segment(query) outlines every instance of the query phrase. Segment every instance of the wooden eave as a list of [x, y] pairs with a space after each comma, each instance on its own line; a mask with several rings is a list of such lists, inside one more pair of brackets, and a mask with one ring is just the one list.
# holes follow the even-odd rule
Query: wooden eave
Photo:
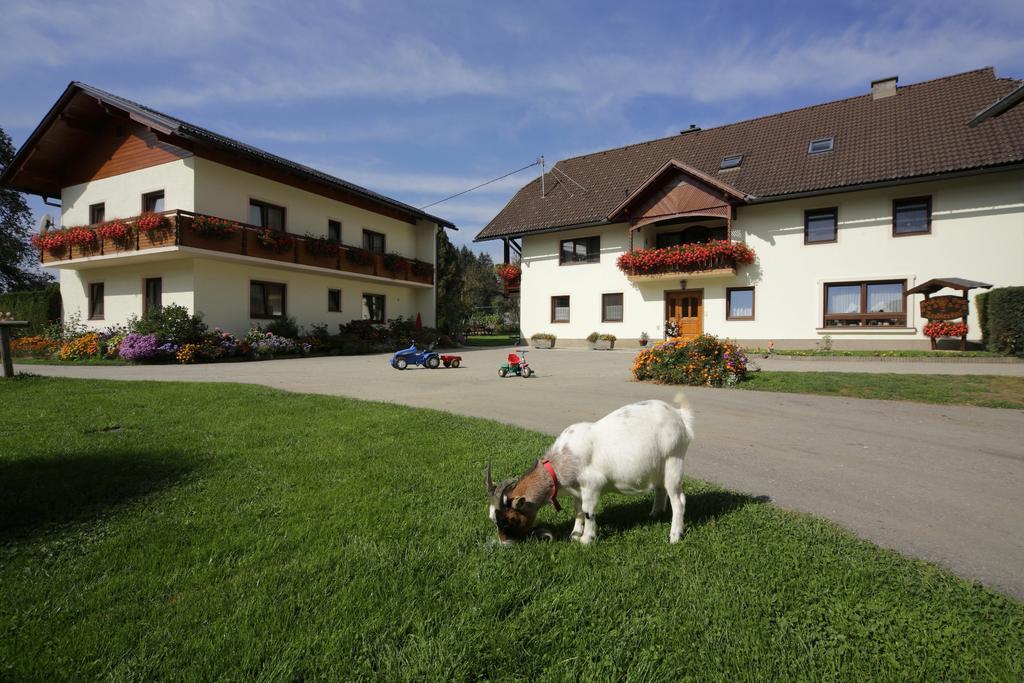
[[667, 162], [613, 209], [606, 219], [611, 223], [628, 217], [629, 209], [647, 197], [650, 191], [654, 191], [666, 175], [677, 172], [688, 176], [702, 185], [706, 186], [722, 196], [722, 204], [734, 206], [746, 203], [749, 198], [746, 194], [729, 185], [707, 175], [685, 163], [672, 159]]

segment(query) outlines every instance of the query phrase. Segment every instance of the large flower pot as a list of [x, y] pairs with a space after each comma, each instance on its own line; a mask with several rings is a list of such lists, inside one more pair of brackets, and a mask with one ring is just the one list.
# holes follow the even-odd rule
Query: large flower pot
[[598, 339], [594, 345], [594, 350], [610, 350], [614, 348], [614, 341], [608, 340]]
[[554, 347], [555, 343], [555, 339], [531, 339], [534, 348], [539, 349], [550, 349]]

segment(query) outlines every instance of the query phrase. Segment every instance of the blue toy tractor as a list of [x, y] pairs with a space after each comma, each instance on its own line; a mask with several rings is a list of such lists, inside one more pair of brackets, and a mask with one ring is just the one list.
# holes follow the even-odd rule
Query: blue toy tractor
[[404, 370], [410, 365], [420, 365], [426, 368], [435, 369], [439, 367], [442, 361], [440, 356], [431, 349], [420, 351], [415, 344], [409, 348], [396, 352], [390, 361], [390, 365], [397, 370]]

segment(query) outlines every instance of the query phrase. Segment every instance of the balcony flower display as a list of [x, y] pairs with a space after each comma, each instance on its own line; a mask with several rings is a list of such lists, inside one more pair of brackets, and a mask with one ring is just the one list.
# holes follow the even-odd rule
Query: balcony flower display
[[386, 253], [383, 258], [383, 264], [388, 271], [396, 274], [403, 271], [405, 266], [405, 259], [397, 253]]
[[752, 264], [755, 259], [755, 252], [745, 244], [723, 240], [716, 240], [705, 243], [679, 245], [661, 248], [640, 249], [622, 254], [617, 261], [618, 268], [629, 275], [640, 275], [681, 272], [692, 272]]
[[418, 277], [429, 277], [433, 272], [433, 266], [429, 263], [418, 260], [414, 260], [411, 267], [413, 274]]
[[281, 253], [287, 251], [293, 247], [294, 243], [294, 238], [286, 232], [265, 228], [256, 233], [256, 240], [261, 247]]
[[340, 251], [340, 245], [337, 241], [322, 237], [307, 234], [305, 237], [306, 248], [312, 254], [318, 256], [336, 256]]
[[930, 321], [925, 326], [923, 330], [925, 336], [934, 339], [941, 337], [964, 337], [968, 332], [968, 325], [964, 322], [936, 321]]
[[170, 222], [166, 216], [159, 214], [148, 212], [140, 215], [134, 222], [136, 229], [143, 233], [151, 233], [165, 229], [170, 228]]
[[67, 230], [65, 234], [65, 239], [67, 243], [85, 248], [97, 246], [98, 236], [96, 231], [90, 228], [82, 226], [77, 226]]
[[96, 233], [103, 239], [109, 239], [120, 245], [125, 245], [130, 241], [134, 234], [132, 226], [126, 222], [121, 220], [113, 220], [103, 224], [96, 228]]
[[32, 243], [35, 248], [41, 251], [44, 250], [55, 252], [64, 250], [68, 245], [67, 236], [66, 231], [60, 230], [37, 234], [32, 236]]
[[192, 223], [192, 229], [195, 233], [204, 237], [215, 239], [228, 239], [239, 231], [239, 226], [230, 220], [209, 216], [200, 216], [196, 215]]
[[354, 264], [365, 266], [372, 264], [373, 260], [372, 254], [368, 251], [363, 249], [352, 247], [354, 248], [348, 248], [346, 252], [347, 259]]

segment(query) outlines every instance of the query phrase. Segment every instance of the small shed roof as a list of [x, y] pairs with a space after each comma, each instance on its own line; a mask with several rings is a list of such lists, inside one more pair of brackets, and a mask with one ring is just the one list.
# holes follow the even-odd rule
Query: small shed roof
[[948, 288], [966, 291], [976, 288], [990, 289], [993, 285], [987, 283], [960, 278], [952, 277], [946, 278], [937, 278], [929, 280], [906, 291], [906, 294], [931, 294], [944, 288]]

